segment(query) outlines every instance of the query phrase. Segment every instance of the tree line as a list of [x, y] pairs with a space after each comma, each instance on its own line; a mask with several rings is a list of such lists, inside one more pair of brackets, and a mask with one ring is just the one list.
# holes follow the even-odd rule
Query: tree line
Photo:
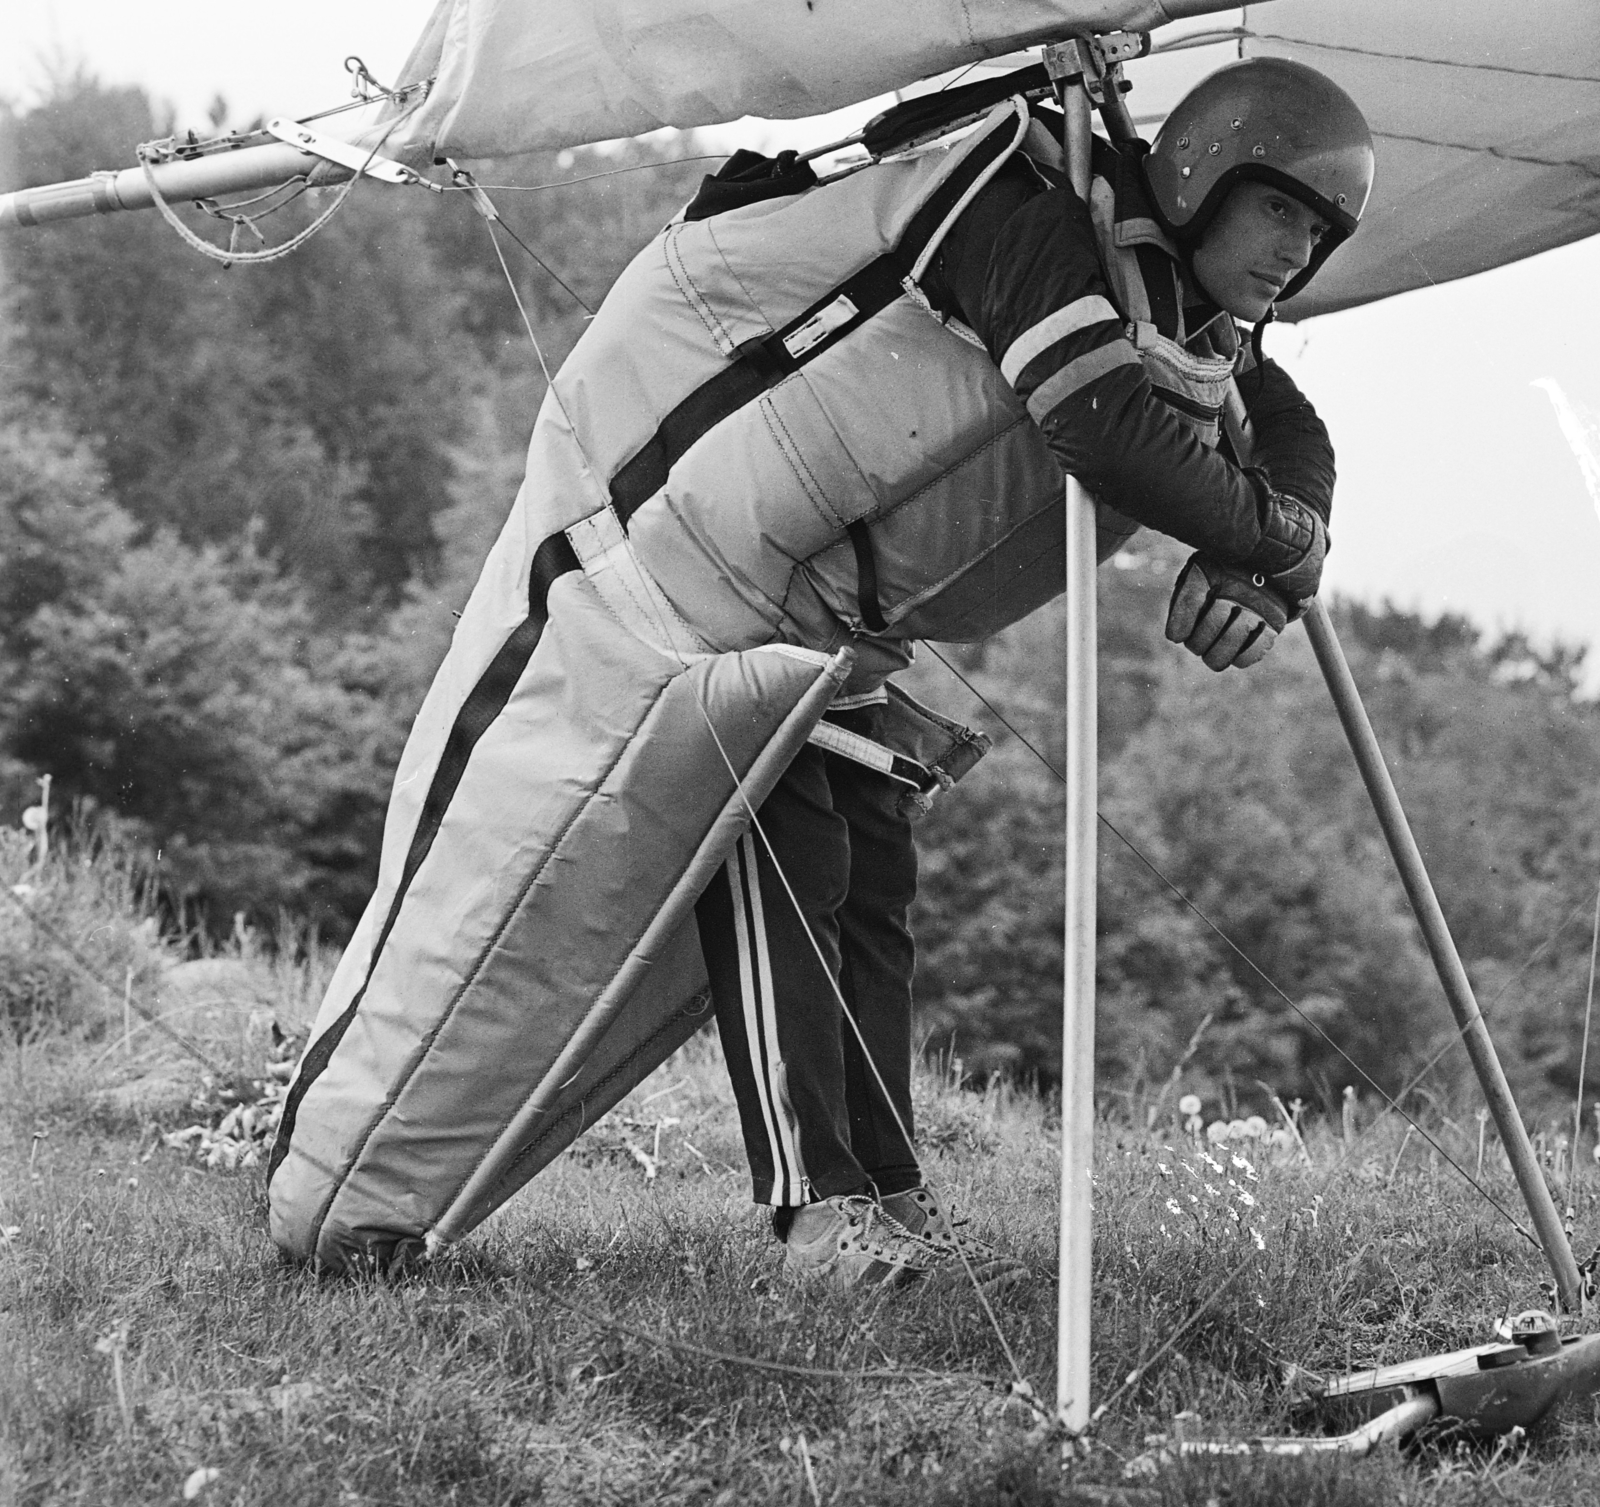
[[[0, 820], [16, 820], [45, 772], [79, 819], [143, 854], [169, 903], [201, 918], [291, 912], [335, 939], [353, 925], [373, 876], [388, 784], [410, 721], [514, 489], [544, 379], [483, 224], [464, 196], [362, 188], [302, 251], [265, 267], [223, 269], [192, 254], [156, 216], [122, 215], [11, 234], [0, 251]], [[1190, 1081], [1260, 1106], [1260, 1085], [1330, 1103], [1364, 1072], [1392, 1090], [1449, 1041], [1450, 1021], [1302, 633], [1291, 631], [1261, 667], [1215, 677], [1160, 637], [1166, 597], [1183, 551], [1145, 534], [1101, 573], [1100, 1067], [1107, 1083], [1159, 1083], [1197, 1035]], [[1595, 840], [1600, 738], [1578, 648], [1487, 638], [1465, 620], [1343, 602], [1335, 614], [1446, 909], [1517, 1087], [1552, 1104], [1573, 1092], [1600, 853]], [[996, 733], [997, 748], [923, 823], [917, 1001], [926, 1038], [974, 1071], [1053, 1078], [1059, 1049], [1063, 712], [1059, 612], [1047, 610], [988, 643], [926, 649], [908, 684], [915, 693]], [[708, 169], [691, 140], [472, 165], [537, 261], [504, 242], [519, 294], [553, 370], [626, 260], [676, 211]], [[0, 119], [0, 187], [55, 181], [128, 162], [132, 145], [173, 131], [142, 92], [64, 78], [46, 103]], [[1419, 1090], [1453, 1098], [1466, 1066], [1457, 1047]], [[264, 227], [281, 240], [326, 205], [309, 193]]]

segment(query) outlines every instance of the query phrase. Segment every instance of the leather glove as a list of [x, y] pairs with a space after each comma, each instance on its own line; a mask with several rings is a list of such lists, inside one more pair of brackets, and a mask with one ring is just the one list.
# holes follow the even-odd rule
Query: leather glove
[[1165, 629], [1168, 640], [1181, 643], [1213, 670], [1249, 667], [1265, 657], [1288, 622], [1298, 615], [1297, 604], [1289, 603], [1264, 581], [1262, 575], [1248, 576], [1195, 553], [1177, 577]]
[[1293, 616], [1299, 616], [1298, 606], [1316, 595], [1329, 541], [1324, 521], [1310, 506], [1292, 495], [1266, 489], [1266, 500], [1259, 510], [1260, 538], [1253, 552], [1237, 566], [1247, 577], [1257, 574], [1281, 597], [1297, 605]]

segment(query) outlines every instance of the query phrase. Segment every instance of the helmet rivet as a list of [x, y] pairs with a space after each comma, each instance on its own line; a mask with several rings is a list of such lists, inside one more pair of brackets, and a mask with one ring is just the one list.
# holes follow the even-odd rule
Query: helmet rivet
[[1183, 166], [1180, 171], [1182, 177], [1187, 178], [1191, 175], [1192, 169], [1188, 166]]
[[1264, 145], [1258, 143], [1252, 148], [1253, 155], [1259, 158], [1266, 156], [1266, 151]]
[[1219, 142], [1214, 142], [1209, 145], [1208, 151], [1211, 155], [1215, 155], [1219, 154], [1221, 149]]
[[1242, 119], [1234, 118], [1231, 123], [1232, 130], [1238, 130], [1242, 129]]
[[1347, 196], [1343, 193], [1337, 194], [1337, 203], [1341, 205], [1345, 204]]
[[1180, 149], [1186, 149], [1190, 144], [1189, 136], [1181, 136], [1178, 140], [1177, 144]]

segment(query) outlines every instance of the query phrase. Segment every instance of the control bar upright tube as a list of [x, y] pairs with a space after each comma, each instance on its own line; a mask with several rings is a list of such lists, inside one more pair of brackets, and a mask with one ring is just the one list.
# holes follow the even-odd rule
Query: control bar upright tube
[[1580, 1309], [1580, 1279], [1575, 1259], [1462, 963], [1326, 608], [1319, 599], [1312, 601], [1305, 618], [1308, 635], [1383, 832], [1540, 1241], [1552, 1269], [1561, 1305], [1573, 1313]]
[[[1073, 477], [1066, 480], [1066, 803], [1061, 1205], [1057, 1413], [1069, 1435], [1082, 1435], [1090, 1421], [1091, 1179], [1094, 1121], [1094, 1070], [1097, 813], [1097, 651], [1095, 503], [1090, 493]], [[1090, 104], [1081, 83], [1065, 89], [1066, 149], [1072, 185], [1086, 203], [1089, 186]]]

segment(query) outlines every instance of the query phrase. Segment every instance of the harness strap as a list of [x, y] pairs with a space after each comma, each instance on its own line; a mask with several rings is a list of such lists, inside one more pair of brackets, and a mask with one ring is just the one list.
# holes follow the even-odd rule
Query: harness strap
[[888, 626], [881, 609], [874, 552], [867, 523], [859, 518], [846, 527], [854, 551], [858, 576], [858, 604], [863, 624], [874, 633], [884, 632]]
[[269, 1183], [290, 1149], [300, 1104], [323, 1072], [355, 1018], [411, 884], [431, 848], [477, 743], [504, 710], [539, 642], [548, 619], [548, 595], [556, 580], [582, 567], [564, 531], [548, 536], [535, 551], [530, 570], [528, 616], [507, 638], [460, 707], [435, 770], [414, 831], [398, 885], [368, 962], [366, 980], [339, 1017], [309, 1046], [287, 1098], [266, 1174]]
[[731, 364], [690, 393], [668, 413], [649, 440], [609, 479], [610, 502], [624, 528], [637, 510], [665, 485], [672, 466], [711, 429], [830, 349], [901, 297], [923, 258], [973, 191], [1015, 148], [1022, 130], [990, 129], [917, 209], [893, 250], [879, 256], [824, 295], [780, 329], [737, 346]]
[[811, 744], [861, 764], [917, 791], [925, 794], [939, 790], [942, 783], [937, 773], [918, 761], [896, 753], [885, 745], [824, 720], [816, 724], [806, 740]]

